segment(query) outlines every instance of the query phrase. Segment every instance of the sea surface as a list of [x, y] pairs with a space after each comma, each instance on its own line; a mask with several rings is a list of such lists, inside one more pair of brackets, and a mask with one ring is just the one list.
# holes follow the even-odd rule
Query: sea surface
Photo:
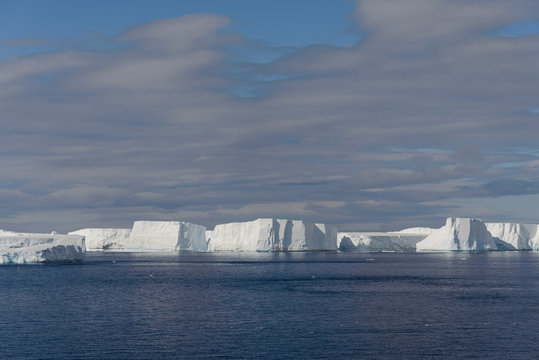
[[535, 359], [539, 358], [539, 253], [525, 252], [457, 253], [404, 253], [315, 252], [309, 253], [170, 254], [90, 253], [82, 265], [0, 265], [0, 359]]

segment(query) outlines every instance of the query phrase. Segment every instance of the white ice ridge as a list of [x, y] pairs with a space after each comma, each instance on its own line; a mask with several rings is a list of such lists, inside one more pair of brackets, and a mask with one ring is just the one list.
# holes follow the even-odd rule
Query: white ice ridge
[[539, 250], [539, 236], [538, 225], [532, 224], [504, 223], [486, 223], [486, 227], [495, 239], [499, 246], [508, 250]]
[[90, 251], [117, 250], [121, 250], [125, 248], [128, 239], [132, 229], [95, 228], [86, 228], [68, 233], [71, 235], [80, 235], [85, 237], [86, 250]]
[[491, 234], [487, 229], [484, 223], [477, 219], [457, 218], [448, 218], [445, 225], [441, 228], [433, 231], [423, 240], [416, 244], [416, 251], [476, 251], [497, 250], [497, 246]]
[[214, 231], [207, 231], [208, 241], [208, 251], [298, 251], [321, 250], [337, 250], [337, 231], [333, 226], [322, 224], [316, 224], [300, 220], [272, 219], [259, 219], [252, 221], [223, 224], [215, 226]]
[[125, 245], [125, 250], [132, 251], [198, 251], [202, 252], [207, 250], [206, 229], [204, 226], [178, 221], [135, 221], [132, 229]]
[[411, 234], [417, 235], [418, 234], [428, 235], [433, 231], [436, 229], [425, 227], [414, 227], [412, 228], [407, 228], [396, 232], [396, 233]]
[[416, 247], [416, 243], [426, 238], [428, 234], [416, 233], [410, 233], [406, 232], [402, 233], [398, 232], [378, 233], [356, 232], [348, 232], [346, 233], [338, 233], [338, 244], [339, 250], [346, 251], [354, 250], [361, 251], [415, 251]]
[[18, 264], [47, 262], [54, 263], [74, 263], [82, 261], [85, 249], [84, 237], [76, 235], [37, 234], [6, 232], [2, 231], [0, 234], [0, 256], [2, 264]]

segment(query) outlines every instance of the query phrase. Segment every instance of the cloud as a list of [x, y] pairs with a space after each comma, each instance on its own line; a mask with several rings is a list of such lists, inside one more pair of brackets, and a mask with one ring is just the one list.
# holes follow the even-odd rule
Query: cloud
[[[108, 39], [106, 50], [68, 49], [0, 61], [0, 197], [6, 204], [0, 218], [2, 227], [41, 229], [49, 224], [60, 232], [87, 226], [129, 226], [133, 220], [180, 218], [210, 226], [223, 222], [267, 216], [298, 218], [334, 223], [347, 230], [384, 230], [418, 224], [438, 226], [442, 217], [465, 213], [453, 200], [464, 196], [482, 199], [510, 194], [521, 195], [536, 193], [537, 161], [536, 140], [537, 118], [526, 111], [538, 106], [536, 95], [539, 91], [539, 37], [505, 37], [490, 36], [493, 30], [514, 22], [528, 21], [538, 5], [530, 1], [476, 1], [359, 1], [355, 17], [368, 35], [357, 45], [345, 48], [318, 45], [306, 47], [267, 62], [233, 62], [234, 47], [248, 43], [243, 37], [222, 31], [231, 19], [207, 13], [144, 23]], [[235, 96], [226, 89], [243, 86], [261, 95], [252, 99]], [[482, 209], [489, 216], [505, 213], [507, 209]]]
[[492, 31], [504, 25], [514, 23], [518, 21], [524, 22], [528, 19], [534, 19], [533, 12], [539, 6], [533, 1], [519, 1], [515, 4], [509, 4], [503, 0], [481, 0], [472, 2], [461, 0], [409, 0], [405, 1], [391, 0], [359, 0], [355, 16], [363, 27], [367, 28], [377, 39], [403, 40], [403, 47], [414, 43], [427, 42], [461, 41], [474, 35], [482, 35], [487, 31]]
[[62, 208], [67, 208], [71, 207], [88, 209], [89, 208], [95, 208], [111, 206], [116, 204], [129, 196], [129, 192], [124, 189], [117, 189], [94, 186], [83, 186], [79, 187], [74, 187], [66, 189], [58, 190], [47, 195], [46, 200], [51, 202]]
[[229, 38], [225, 36], [215, 36], [215, 34], [229, 23], [229, 19], [225, 17], [208, 14], [198, 14], [194, 15], [188, 15], [177, 18], [163, 19], [153, 21], [148, 23], [133, 27], [125, 33], [118, 37], [119, 40], [136, 43], [137, 49], [164, 54], [167, 53], [180, 53], [184, 55], [186, 50], [200, 51], [201, 48], [212, 46]]
[[490, 197], [495, 197], [517, 195], [528, 195], [539, 194], [539, 181], [532, 181], [516, 179], [508, 179], [499, 179], [493, 180], [476, 187], [464, 187], [463, 189], [466, 195], [477, 197], [481, 196]]

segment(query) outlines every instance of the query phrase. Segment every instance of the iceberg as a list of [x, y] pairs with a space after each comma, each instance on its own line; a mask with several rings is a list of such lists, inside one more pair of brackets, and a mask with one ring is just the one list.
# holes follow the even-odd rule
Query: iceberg
[[538, 225], [534, 224], [503, 223], [486, 223], [487, 228], [494, 238], [497, 243], [502, 247], [509, 250], [539, 250], [539, 236]]
[[203, 226], [185, 222], [177, 221], [135, 221], [133, 227], [125, 244], [124, 249], [128, 251], [201, 251], [199, 252], [207, 251], [206, 228]]
[[356, 250], [357, 251], [415, 251], [417, 242], [421, 241], [427, 237], [427, 234], [417, 233], [411, 233], [389, 232], [388, 233], [378, 232], [369, 233], [367, 232], [347, 232], [345, 233], [338, 233], [338, 246], [339, 250], [344, 251]]
[[294, 220], [265, 218], [247, 222], [240, 222], [216, 225], [213, 231], [208, 231], [208, 251], [297, 251], [320, 250], [337, 250], [337, 231], [333, 226], [322, 224], [316, 224], [300, 220]]
[[50, 263], [73, 263], [82, 262], [85, 250], [85, 241], [84, 236], [73, 235], [43, 234], [18, 233], [1, 231], [0, 234], [0, 257], [3, 264]]
[[396, 232], [396, 233], [409, 234], [416, 234], [428, 235], [433, 231], [436, 229], [425, 227], [414, 227], [412, 228], [407, 228]]
[[127, 243], [131, 230], [131, 229], [98, 228], [97, 228], [87, 228], [67, 233], [73, 235], [80, 235], [85, 237], [86, 251], [121, 250], [124, 249]]
[[442, 228], [433, 230], [425, 239], [416, 244], [416, 251], [478, 251], [497, 250], [498, 247], [494, 239], [483, 222], [477, 219], [459, 218], [448, 218], [445, 225]]

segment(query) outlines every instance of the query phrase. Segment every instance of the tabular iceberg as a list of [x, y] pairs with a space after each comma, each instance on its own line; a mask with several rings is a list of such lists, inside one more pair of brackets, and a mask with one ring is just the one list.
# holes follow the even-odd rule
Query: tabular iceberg
[[539, 250], [539, 236], [538, 225], [532, 224], [504, 223], [486, 223], [486, 227], [500, 246], [507, 250]]
[[131, 232], [131, 229], [96, 228], [95, 228], [87, 228], [68, 233], [71, 235], [80, 235], [85, 237], [86, 251], [120, 250], [124, 249], [127, 244], [127, 241]]
[[376, 233], [354, 232], [349, 232], [345, 233], [338, 233], [338, 244], [339, 250], [346, 251], [354, 250], [361, 251], [415, 251], [417, 242], [421, 241], [427, 237], [427, 234], [415, 233], [401, 233], [397, 232], [393, 233]]
[[296, 251], [319, 250], [337, 250], [337, 234], [336, 230], [333, 226], [322, 224], [316, 224], [300, 220], [272, 219], [258, 219], [253, 221], [223, 224], [215, 226], [214, 230], [207, 233], [208, 239], [208, 251]]
[[175, 221], [135, 221], [125, 246], [125, 250], [132, 251], [207, 251], [206, 228], [203, 226], [185, 222]]
[[491, 234], [487, 229], [484, 223], [477, 219], [455, 218], [447, 218], [446, 225], [439, 229], [434, 230], [423, 240], [416, 244], [417, 251], [476, 251], [497, 250], [498, 248]]
[[0, 256], [3, 264], [18, 264], [47, 262], [54, 263], [74, 263], [82, 261], [85, 249], [84, 237], [75, 235], [39, 234], [13, 233], [11, 232], [2, 232], [0, 235]]

